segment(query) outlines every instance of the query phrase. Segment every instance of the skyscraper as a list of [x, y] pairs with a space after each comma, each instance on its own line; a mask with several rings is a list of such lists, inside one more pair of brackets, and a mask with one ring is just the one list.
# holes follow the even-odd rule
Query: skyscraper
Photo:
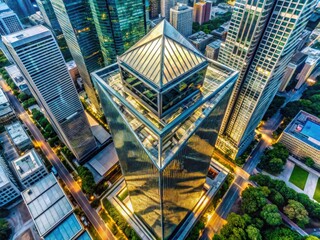
[[79, 70], [79, 73], [83, 81], [85, 90], [91, 103], [95, 106], [96, 110], [100, 109], [99, 103], [91, 80], [90, 73], [104, 66], [103, 62], [104, 62], [96, 30], [92, 18], [91, 10], [87, 0], [56, 0], [51, 2], [62, 30], [64, 36], [73, 58]]
[[140, 0], [112, 1], [106, 0], [89, 0], [96, 29], [105, 63], [106, 66], [116, 61], [116, 56], [121, 54], [133, 45], [146, 34], [146, 19], [144, 1]]
[[35, 10], [30, 0], [4, 0], [4, 1], [19, 17], [20, 19], [25, 18], [35, 13]]
[[170, 19], [170, 8], [174, 7], [176, 5], [177, 1], [178, 0], [161, 0], [161, 16], [167, 20], [168, 22]]
[[149, 4], [150, 10], [149, 8], [150, 16], [151, 19], [158, 18], [161, 13], [161, 9], [160, 0], [149, 0]]
[[23, 27], [17, 15], [4, 3], [0, 3], [0, 35], [5, 35], [19, 31], [23, 29]]
[[285, 68], [288, 64], [299, 42], [299, 38], [307, 23], [317, 1], [313, 0], [286, 1], [284, 0], [259, 0], [255, 1], [251, 0], [246, 1], [237, 0], [235, 4], [229, 30], [226, 41], [221, 48], [218, 60], [222, 63], [240, 72], [240, 77], [237, 82], [228, 106], [221, 130], [219, 138], [216, 146], [225, 153], [229, 154], [233, 158], [242, 153], [253, 139], [255, 129], [259, 123], [275, 95], [281, 83]]
[[234, 84], [237, 77], [237, 73], [222, 65], [209, 61], [170, 24], [165, 19], [155, 27], [142, 39], [125, 53], [117, 58], [119, 62], [92, 74], [101, 102], [103, 110], [110, 126], [120, 163], [126, 182], [130, 198], [135, 213], [160, 239], [168, 239], [175, 229], [198, 202], [201, 196], [218, 132]]
[[75, 87], [67, 69], [65, 62], [53, 35], [50, 30], [43, 26], [39, 25], [2, 37], [4, 43], [7, 47], [13, 58], [23, 74], [33, 95], [42, 108], [44, 109], [47, 117], [62, 141], [68, 146], [78, 160], [82, 160], [84, 158], [96, 148], [96, 143], [91, 131], [90, 127]]
[[195, 22], [199, 23], [201, 25], [206, 22], [208, 22], [211, 18], [212, 2], [210, 1], [206, 1], [202, 0], [202, 1], [195, 3], [194, 6], [193, 11], [194, 11], [193, 15], [194, 21]]
[[184, 4], [178, 3], [177, 4], [177, 5], [170, 9], [170, 21], [171, 25], [175, 27], [183, 36], [187, 37], [191, 35], [192, 34], [193, 14], [193, 9]]
[[54, 32], [57, 35], [61, 34], [62, 32], [60, 25], [58, 21], [51, 2], [50, 0], [36, 0], [36, 2], [43, 17], [44, 21], [48, 27], [50, 27]]

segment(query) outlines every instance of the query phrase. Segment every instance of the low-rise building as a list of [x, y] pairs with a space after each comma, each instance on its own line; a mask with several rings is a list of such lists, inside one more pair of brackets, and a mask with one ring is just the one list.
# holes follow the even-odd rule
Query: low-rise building
[[47, 171], [42, 161], [39, 156], [35, 150], [36, 149], [31, 149], [33, 150], [29, 151], [19, 158], [12, 161], [12, 166], [18, 179], [23, 187], [25, 188], [29, 187], [34, 184], [38, 181], [43, 178], [47, 175]]
[[[9, 175], [10, 174], [8, 170], [0, 163], [0, 207], [4, 206], [9, 203], [20, 197], [20, 192], [16, 185], [15, 184], [11, 179]], [[3, 159], [0, 155], [0, 162], [5, 162], [4, 161]]]
[[18, 88], [19, 88], [19, 90], [29, 95], [31, 95], [31, 93], [27, 85], [26, 79], [24, 77], [16, 65], [11, 65], [7, 67], [5, 67], [5, 69], [10, 77]]
[[32, 143], [29, 137], [23, 127], [20, 123], [21, 122], [17, 121], [10, 125], [8, 125], [5, 127], [11, 141], [14, 144], [18, 151], [22, 152], [32, 146]]
[[287, 147], [291, 154], [298, 158], [302, 159], [306, 157], [311, 157], [315, 161], [316, 165], [320, 166], [320, 120], [319, 118], [304, 111], [300, 111], [296, 116], [289, 124], [283, 132], [281, 136], [279, 141]]
[[9, 122], [10, 121], [15, 117], [15, 114], [6, 96], [1, 88], [0, 89], [0, 126], [2, 123], [2, 125]]
[[200, 31], [193, 34], [188, 37], [189, 41], [198, 49], [201, 51], [204, 51], [206, 47], [209, 43], [213, 41], [213, 35], [204, 33], [203, 31]]
[[23, 199], [30, 213], [40, 237], [46, 240], [54, 240], [52, 239], [67, 240], [76, 239], [81, 236], [83, 232], [83, 228], [73, 211], [73, 207], [53, 174], [51, 173], [37, 182], [33, 185], [22, 192]]
[[218, 59], [218, 56], [220, 48], [222, 42], [221, 40], [217, 40], [207, 45], [205, 51], [205, 56], [209, 58], [209, 59], [216, 60]]
[[211, 32], [211, 36], [212, 34], [215, 40], [218, 39], [224, 41], [226, 40], [226, 38], [230, 24], [230, 21], [227, 22], [223, 24], [218, 28], [212, 31]]

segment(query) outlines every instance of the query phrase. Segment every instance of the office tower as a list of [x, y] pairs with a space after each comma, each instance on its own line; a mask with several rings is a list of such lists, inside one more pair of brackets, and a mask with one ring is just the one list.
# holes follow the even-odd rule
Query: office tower
[[23, 29], [23, 27], [17, 15], [4, 3], [0, 3], [0, 33], [1, 35], [5, 35], [19, 31]]
[[187, 37], [191, 35], [192, 34], [193, 14], [193, 9], [184, 4], [178, 3], [177, 4], [177, 5], [170, 9], [170, 21], [171, 25], [175, 27], [183, 36]]
[[50, 0], [36, 0], [36, 2], [43, 17], [44, 21], [48, 27], [49, 27], [53, 30], [56, 35], [60, 35], [62, 32], [61, 28], [55, 13], [51, 2]]
[[39, 104], [45, 111], [47, 117], [62, 141], [68, 146], [78, 160], [82, 160], [96, 148], [96, 142], [91, 132], [90, 127], [75, 87], [68, 71], [66, 64], [53, 35], [50, 30], [40, 25], [9, 35], [2, 37], [4, 42], [27, 81], [29, 88]]
[[101, 48], [104, 59], [104, 64], [108, 65], [116, 61], [116, 56], [121, 54], [133, 45], [146, 34], [146, 17], [144, 1], [138, 0], [128, 0], [124, 3], [120, 1], [96, 0], [89, 0], [89, 1]]
[[20, 19], [25, 18], [35, 13], [35, 10], [30, 0], [4, 0], [4, 1], [19, 17]]
[[79, 72], [84, 84], [84, 88], [93, 107], [99, 111], [100, 108], [99, 103], [92, 84], [90, 73], [102, 67], [104, 62], [100, 47], [99, 41], [97, 35], [96, 29], [94, 25], [89, 4], [86, 0], [56, 0], [51, 2], [60, 25], [66, 41], [76, 65], [78, 66]]
[[206, 22], [208, 22], [211, 18], [212, 2], [210, 1], [202, 1], [195, 3], [193, 9], [193, 20], [201, 25]]
[[102, 107], [112, 132], [114, 142], [135, 214], [147, 225], [152, 232], [162, 239], [168, 239], [175, 229], [195, 206], [201, 197], [212, 154], [213, 148], [224, 113], [237, 76], [236, 72], [218, 63], [209, 61], [170, 24], [165, 19], [155, 27], [142, 39], [125, 53], [117, 58], [119, 62], [92, 74], [101, 102]]
[[161, 0], [161, 14], [162, 18], [164, 18], [169, 21], [170, 19], [170, 9], [176, 5], [177, 1], [178, 0]]
[[160, 0], [149, 0], [149, 7], [150, 19], [158, 18], [161, 13]]
[[221, 130], [221, 135], [217, 142], [217, 147], [225, 153], [233, 157], [242, 153], [253, 139], [255, 129], [259, 123], [279, 88], [285, 69], [289, 62], [298, 44], [298, 40], [307, 23], [316, 3], [316, 0], [299, 1], [269, 0], [247, 1], [237, 0], [234, 9], [226, 41], [222, 46], [220, 50], [219, 61], [224, 64], [239, 71], [240, 75], [231, 98]]

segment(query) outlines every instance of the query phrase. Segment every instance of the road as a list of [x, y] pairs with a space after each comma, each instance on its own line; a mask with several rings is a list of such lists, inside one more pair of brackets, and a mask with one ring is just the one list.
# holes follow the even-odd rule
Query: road
[[[235, 172], [236, 176], [234, 181], [222, 200], [222, 201], [211, 218], [209, 220], [200, 238], [202, 240], [211, 240], [215, 233], [219, 232], [232, 208], [232, 207], [240, 196], [242, 190], [246, 187], [248, 178], [243, 173], [237, 166]], [[279, 109], [272, 117], [265, 122], [260, 131], [262, 138], [250, 155], [243, 167], [243, 171], [245, 171], [248, 175], [252, 174], [259, 162], [261, 156], [267, 147], [272, 145], [272, 134], [279, 126], [283, 118]], [[290, 92], [287, 94], [283, 94], [286, 98], [285, 103], [282, 105], [285, 106], [288, 102], [295, 101], [301, 98], [303, 92], [307, 86], [305, 85], [295, 92]]]
[[56, 169], [60, 178], [61, 178], [68, 188], [70, 192], [76, 201], [98, 233], [100, 237], [104, 240], [108, 239], [115, 239], [111, 231], [107, 227], [96, 211], [91, 207], [89, 202], [79, 186], [69, 173], [60, 160], [45, 140], [43, 136], [39, 130], [34, 124], [27, 113], [23, 108], [17, 98], [13, 95], [11, 90], [3, 80], [0, 80], [0, 84], [19, 117], [24, 123], [26, 125], [41, 149], [47, 158], [50, 162]]

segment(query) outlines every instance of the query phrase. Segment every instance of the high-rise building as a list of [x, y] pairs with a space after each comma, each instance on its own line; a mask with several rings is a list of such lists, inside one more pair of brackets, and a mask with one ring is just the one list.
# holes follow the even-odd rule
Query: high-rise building
[[58, 35], [62, 33], [62, 31], [53, 8], [52, 4], [50, 0], [36, 0], [36, 2], [43, 17], [45, 24], [53, 30], [56, 35]]
[[100, 108], [99, 103], [91, 80], [90, 73], [104, 66], [103, 62], [104, 62], [95, 26], [92, 18], [93, 18], [89, 4], [86, 0], [56, 0], [51, 2], [53, 7], [70, 51], [75, 62], [78, 67], [80, 75], [83, 81], [84, 87], [89, 99], [98, 111]]
[[0, 35], [5, 35], [19, 31], [23, 29], [23, 27], [17, 15], [4, 3], [0, 3]]
[[207, 22], [211, 19], [212, 3], [211, 1], [206, 1], [202, 0], [202, 1], [195, 3], [193, 9], [193, 20], [201, 25], [206, 22]]
[[155, 27], [142, 39], [126, 52], [118, 58], [118, 63], [105, 68], [92, 74], [101, 102], [103, 110], [110, 126], [117, 153], [127, 186], [131, 203], [135, 213], [159, 239], [168, 239], [175, 229], [195, 206], [200, 199], [220, 126], [231, 93], [237, 76], [236, 72], [220, 64], [208, 60], [172, 26], [165, 19]]
[[149, 7], [150, 19], [158, 18], [161, 13], [160, 0], [149, 0]]
[[62, 141], [66, 144], [73, 153], [77, 159], [82, 160], [96, 148], [96, 144], [83, 108], [72, 80], [69, 74], [65, 61], [53, 35], [50, 30], [43, 26], [39, 25], [10, 35], [3, 36], [3, 42], [4, 42], [27, 81], [29, 88], [39, 104], [45, 111], [46, 115]]
[[298, 40], [308, 21], [317, 1], [313, 0], [286, 1], [284, 0], [259, 0], [255, 1], [251, 0], [245, 2], [241, 0], [237, 0], [235, 4], [229, 30], [226, 41], [221, 47], [219, 57], [219, 61], [224, 64], [239, 71], [240, 77], [237, 82], [226, 113], [220, 133], [222, 133], [217, 142], [217, 147], [231, 157], [235, 157], [243, 152], [253, 139], [255, 129], [259, 123], [279, 88], [285, 69], [294, 53], [299, 42]]
[[105, 63], [106, 66], [116, 61], [116, 56], [121, 54], [127, 50], [146, 34], [146, 17], [144, 1], [138, 0], [128, 0], [124, 2], [119, 1], [97, 0], [89, 0], [96, 29]]
[[177, 5], [170, 9], [170, 21], [171, 25], [175, 27], [183, 36], [187, 37], [191, 35], [192, 34], [193, 14], [193, 9], [184, 4], [178, 3], [177, 4]]
[[30, 0], [4, 0], [4, 1], [19, 17], [20, 19], [25, 18], [35, 13], [35, 10]]
[[176, 5], [177, 1], [178, 0], [161, 0], [161, 16], [167, 20], [169, 21], [170, 19], [170, 9]]

